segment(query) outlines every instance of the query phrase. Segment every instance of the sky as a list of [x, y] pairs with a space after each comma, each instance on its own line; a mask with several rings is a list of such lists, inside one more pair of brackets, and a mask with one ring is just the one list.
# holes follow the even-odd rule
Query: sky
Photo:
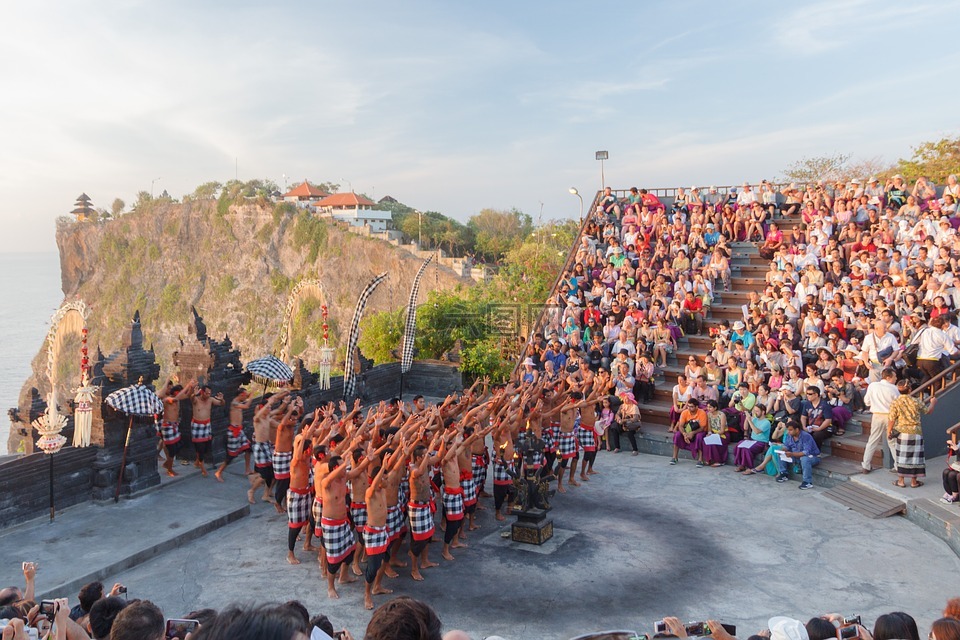
[[839, 153], [894, 161], [922, 142], [960, 134], [956, 112], [960, 51], [953, 29], [960, 0], [921, 2], [834, 0], [805, 2], [731, 1], [456, 2], [440, 1], [301, 2], [78, 0], [58, 2], [0, 0], [6, 26], [0, 41], [0, 134], [1, 252], [54, 251], [54, 219], [69, 212], [80, 191], [106, 209], [117, 196], [131, 204], [140, 189], [179, 197], [210, 180], [269, 178], [280, 184], [331, 181], [378, 199], [386, 194], [418, 209], [439, 211], [464, 221], [484, 207], [517, 208], [538, 219], [577, 218], [579, 206], [569, 187], [589, 197], [602, 185], [596, 150], [608, 150], [605, 181], [615, 188], [737, 184], [775, 178], [797, 158]]

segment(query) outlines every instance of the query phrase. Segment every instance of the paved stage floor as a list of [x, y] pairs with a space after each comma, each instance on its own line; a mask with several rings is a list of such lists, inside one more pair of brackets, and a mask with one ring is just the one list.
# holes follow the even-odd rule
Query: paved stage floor
[[[737, 625], [742, 639], [764, 627], [767, 617], [782, 614], [804, 619], [826, 612], [861, 615], [870, 625], [879, 614], [901, 609], [916, 616], [924, 636], [949, 597], [960, 595], [960, 561], [945, 544], [899, 516], [880, 521], [868, 519], [820, 495], [822, 490], [798, 491], [796, 482], [779, 485], [767, 476], [740, 477], [728, 467], [696, 469], [688, 460], [671, 467], [663, 457], [601, 453], [592, 481], [554, 499], [555, 540], [543, 548], [525, 547], [502, 538], [491, 508], [478, 514], [482, 529], [469, 535], [470, 548], [456, 551], [456, 560], [425, 572], [426, 580], [417, 584], [401, 569], [401, 578], [384, 581], [397, 594], [424, 599], [438, 611], [446, 629], [464, 628], [478, 639], [495, 633], [513, 640], [528, 638], [567, 638], [589, 630], [627, 628], [648, 631], [653, 621], [672, 614], [689, 621], [715, 618]], [[127, 584], [130, 596], [153, 599], [169, 617], [178, 617], [195, 608], [299, 598], [313, 613], [326, 613], [337, 628], [346, 627], [359, 639], [371, 614], [362, 608], [362, 582], [342, 586], [340, 601], [328, 601], [315, 559], [298, 549], [303, 564], [291, 567], [285, 562], [287, 521], [268, 504], [258, 502], [247, 517], [103, 581]], [[202, 508], [205, 495], [234, 496], [240, 505], [245, 499], [246, 482], [234, 464], [224, 485], [192, 476], [179, 482], [176, 491], [197, 496], [196, 507], [185, 501], [182, 509]], [[125, 517], [135, 517], [134, 500], [125, 506]], [[431, 558], [439, 561], [439, 544], [433, 544]]]

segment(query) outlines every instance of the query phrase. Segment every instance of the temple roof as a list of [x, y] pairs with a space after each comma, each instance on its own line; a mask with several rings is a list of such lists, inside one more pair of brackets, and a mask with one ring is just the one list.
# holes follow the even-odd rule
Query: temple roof
[[358, 206], [376, 206], [376, 203], [369, 199], [352, 192], [338, 193], [330, 195], [316, 203], [316, 207], [329, 207], [352, 208]]

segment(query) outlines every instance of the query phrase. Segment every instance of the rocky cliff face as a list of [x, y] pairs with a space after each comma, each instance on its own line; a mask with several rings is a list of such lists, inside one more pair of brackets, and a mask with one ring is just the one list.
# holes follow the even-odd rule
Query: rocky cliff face
[[[337, 224], [316, 218], [289, 205], [255, 204], [228, 207], [214, 200], [175, 204], [154, 203], [151, 208], [103, 224], [63, 223], [56, 229], [65, 299], [83, 299], [92, 309], [88, 322], [92, 350], [98, 343], [106, 354], [119, 347], [121, 333], [136, 309], [140, 311], [145, 341], [153, 344], [164, 376], [172, 372], [171, 356], [192, 319], [191, 305], [203, 316], [211, 337], [229, 336], [247, 360], [278, 351], [283, 312], [290, 292], [300, 279], [315, 278], [321, 282], [329, 310], [330, 344], [337, 349], [337, 368], [342, 366], [347, 333], [359, 292], [373, 276], [386, 270], [391, 274], [370, 299], [366, 313], [403, 307], [422, 260], [385, 242], [353, 234]], [[320, 300], [307, 298], [295, 307], [289, 352], [302, 358], [307, 368], [315, 368], [322, 343]], [[421, 284], [421, 303], [433, 288], [448, 289], [472, 284], [445, 267], [430, 266]], [[21, 412], [28, 412], [32, 388], [37, 387], [45, 398], [45, 350], [35, 358], [33, 379], [27, 381], [21, 395]]]

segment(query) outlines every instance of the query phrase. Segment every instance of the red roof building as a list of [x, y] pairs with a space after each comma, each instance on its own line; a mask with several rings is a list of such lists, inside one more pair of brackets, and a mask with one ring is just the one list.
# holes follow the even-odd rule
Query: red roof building
[[285, 201], [318, 201], [330, 195], [306, 181], [282, 195]]
[[372, 231], [379, 232], [388, 230], [392, 225], [392, 212], [375, 209], [378, 204], [363, 196], [352, 192], [332, 194], [313, 204], [318, 214], [324, 217], [330, 217], [357, 227], [368, 226]]
[[338, 193], [327, 196], [315, 204], [316, 208], [331, 209], [354, 209], [358, 207], [373, 207], [377, 204], [365, 197], [352, 192], [346, 193]]

